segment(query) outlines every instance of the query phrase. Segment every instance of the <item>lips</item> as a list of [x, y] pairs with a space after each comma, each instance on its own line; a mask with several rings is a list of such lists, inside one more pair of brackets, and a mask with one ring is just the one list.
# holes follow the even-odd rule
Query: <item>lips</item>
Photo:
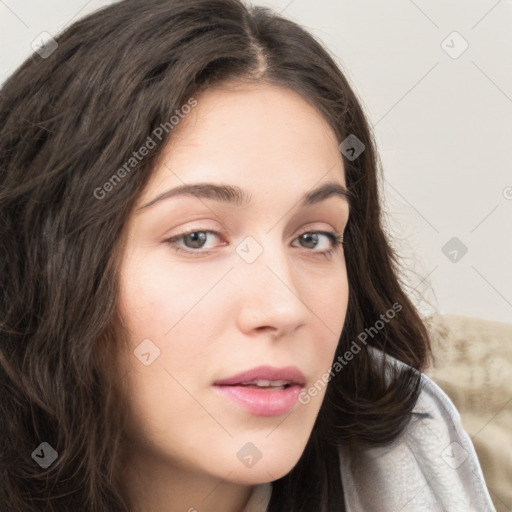
[[276, 368], [268, 366], [260, 366], [225, 379], [216, 381], [213, 387], [216, 391], [236, 405], [256, 416], [278, 416], [289, 412], [296, 404], [300, 393], [305, 385], [306, 380], [304, 375], [297, 367], [291, 366], [283, 368]]
[[213, 385], [222, 386], [247, 385], [263, 385], [267, 387], [277, 386], [288, 386], [295, 385], [304, 386], [306, 381], [304, 374], [296, 366], [290, 366], [282, 368], [277, 368], [269, 366], [260, 366], [237, 374], [227, 378], [216, 381]]

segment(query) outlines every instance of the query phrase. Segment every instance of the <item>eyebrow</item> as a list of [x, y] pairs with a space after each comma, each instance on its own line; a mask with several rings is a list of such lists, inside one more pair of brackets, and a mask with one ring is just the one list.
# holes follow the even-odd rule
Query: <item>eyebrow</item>
[[[239, 187], [230, 185], [211, 183], [197, 183], [182, 185], [162, 193], [137, 210], [147, 209], [160, 202], [178, 196], [188, 195], [200, 198], [212, 199], [240, 207], [247, 206], [252, 202], [252, 195]], [[350, 207], [353, 201], [353, 195], [346, 187], [339, 183], [335, 182], [328, 182], [304, 194], [300, 199], [299, 207], [309, 206], [323, 201], [331, 197], [339, 197], [345, 200]]]

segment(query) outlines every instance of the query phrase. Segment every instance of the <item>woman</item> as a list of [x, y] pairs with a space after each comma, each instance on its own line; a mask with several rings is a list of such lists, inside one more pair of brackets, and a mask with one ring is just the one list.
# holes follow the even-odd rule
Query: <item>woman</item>
[[493, 510], [471, 442], [446, 396], [420, 372], [427, 365], [429, 345], [426, 327], [397, 280], [397, 262], [382, 228], [378, 186], [378, 159], [367, 122], [353, 90], [326, 50], [301, 27], [263, 8], [249, 8], [236, 0], [125, 0], [77, 22], [56, 39], [57, 44], [24, 62], [1, 89], [0, 195], [2, 308], [0, 339], [2, 510], [31, 511], [330, 511]]

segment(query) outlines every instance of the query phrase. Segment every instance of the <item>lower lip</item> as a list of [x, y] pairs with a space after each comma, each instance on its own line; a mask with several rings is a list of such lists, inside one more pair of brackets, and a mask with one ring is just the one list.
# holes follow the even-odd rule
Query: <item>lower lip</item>
[[255, 415], [264, 416], [278, 416], [286, 413], [291, 410], [297, 402], [300, 393], [303, 388], [299, 385], [293, 385], [287, 388], [280, 390], [275, 390], [266, 388], [258, 389], [249, 388], [244, 386], [229, 385], [223, 386], [213, 386], [224, 395], [232, 400], [240, 406]]

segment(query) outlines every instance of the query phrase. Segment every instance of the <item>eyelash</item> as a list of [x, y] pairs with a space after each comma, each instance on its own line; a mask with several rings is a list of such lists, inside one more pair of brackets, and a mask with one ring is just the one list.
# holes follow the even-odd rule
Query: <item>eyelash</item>
[[[321, 234], [326, 236], [330, 239], [331, 248], [325, 251], [318, 251], [310, 250], [311, 253], [328, 258], [332, 257], [335, 252], [341, 247], [345, 247], [345, 242], [343, 239], [343, 233], [340, 233], [328, 231], [305, 231], [297, 236], [296, 240], [306, 234]], [[177, 244], [178, 241], [188, 235], [195, 233], [207, 233], [220, 236], [220, 233], [216, 231], [204, 229], [193, 229], [179, 234], [164, 240], [165, 243], [171, 246], [175, 251], [195, 256], [206, 255], [210, 254], [213, 251], [207, 251], [184, 249]]]

